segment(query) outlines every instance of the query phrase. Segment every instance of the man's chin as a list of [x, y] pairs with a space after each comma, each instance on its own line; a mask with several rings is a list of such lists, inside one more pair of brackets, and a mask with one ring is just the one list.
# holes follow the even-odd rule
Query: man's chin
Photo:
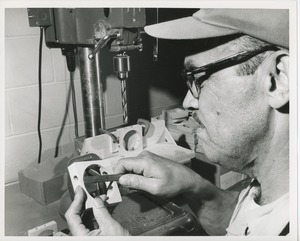
[[221, 162], [222, 158], [219, 156], [221, 155], [216, 155], [216, 153], [215, 152], [211, 150], [206, 147], [203, 147], [202, 150], [203, 153], [208, 160], [210, 162], [214, 164], [222, 165], [220, 164], [222, 164], [222, 160]]
[[209, 149], [208, 147], [204, 147], [203, 150], [203, 154], [204, 154], [210, 163], [216, 164], [226, 169], [231, 170], [235, 168], [231, 165], [233, 162], [233, 160], [231, 159], [226, 158], [224, 154], [216, 153], [216, 151], [214, 150]]

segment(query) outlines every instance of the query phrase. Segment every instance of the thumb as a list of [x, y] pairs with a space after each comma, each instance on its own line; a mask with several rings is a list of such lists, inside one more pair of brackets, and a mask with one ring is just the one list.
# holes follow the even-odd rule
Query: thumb
[[103, 200], [99, 197], [95, 197], [94, 200], [94, 205], [93, 210], [94, 216], [98, 224], [100, 229], [105, 228], [105, 227], [110, 221], [114, 220], [108, 211]]
[[94, 204], [93, 210], [94, 216], [96, 220], [99, 225], [100, 233], [101, 231], [100, 235], [105, 236], [105, 235], [112, 236], [116, 236], [114, 235], [121, 236], [130, 235], [129, 231], [126, 229], [118, 222], [114, 219], [112, 217], [108, 211], [102, 199], [98, 197], [97, 196], [94, 200]]

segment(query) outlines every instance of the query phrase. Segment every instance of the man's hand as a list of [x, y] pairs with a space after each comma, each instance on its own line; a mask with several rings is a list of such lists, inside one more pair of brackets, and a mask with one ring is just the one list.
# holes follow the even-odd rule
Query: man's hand
[[67, 211], [65, 215], [70, 231], [73, 236], [106, 236], [104, 235], [111, 236], [125, 236], [130, 235], [128, 230], [123, 227], [115, 220], [111, 216], [106, 208], [104, 203], [101, 198], [97, 197], [94, 199], [94, 203], [93, 212], [96, 220], [99, 225], [99, 229], [91, 231], [84, 226], [81, 219], [80, 215], [82, 207], [85, 197], [85, 192], [80, 186], [76, 189], [74, 199], [72, 203]]
[[169, 197], [177, 195], [183, 192], [188, 191], [193, 188], [195, 181], [195, 173], [190, 169], [185, 166], [147, 151], [145, 151], [135, 158], [125, 158], [120, 160], [117, 164], [115, 169], [115, 173], [134, 173], [132, 174], [124, 174], [119, 180], [120, 184], [127, 187], [146, 191], [154, 195]]

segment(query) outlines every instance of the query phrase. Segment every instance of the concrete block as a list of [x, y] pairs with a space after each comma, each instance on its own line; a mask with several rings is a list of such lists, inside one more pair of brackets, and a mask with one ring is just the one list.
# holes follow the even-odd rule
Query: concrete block
[[64, 155], [59, 157], [39, 164], [35, 164], [31, 165], [24, 169], [19, 172], [19, 180], [20, 188], [21, 192], [43, 205], [46, 205], [60, 199], [63, 194], [68, 188], [68, 182], [67, 165], [72, 155]]
[[14, 137], [10, 137], [5, 139], [5, 183], [17, 181], [18, 171], [24, 168], [34, 161], [37, 157], [38, 147], [36, 134], [30, 134], [26, 135]]
[[[13, 182], [18, 180], [18, 172], [28, 166], [32, 163], [37, 163], [39, 143], [38, 145], [38, 137], [36, 132], [28, 134], [9, 137], [5, 139], [5, 183]], [[55, 149], [55, 145], [59, 132], [59, 128], [55, 129], [50, 129], [46, 131], [42, 131], [43, 145], [42, 154], [42, 158], [41, 162], [46, 162], [54, 157]], [[73, 143], [74, 133], [73, 129], [66, 126], [64, 130], [63, 135], [60, 142], [60, 147], [62, 147], [64, 154], [68, 154], [65, 151], [64, 146], [70, 144], [68, 143]]]

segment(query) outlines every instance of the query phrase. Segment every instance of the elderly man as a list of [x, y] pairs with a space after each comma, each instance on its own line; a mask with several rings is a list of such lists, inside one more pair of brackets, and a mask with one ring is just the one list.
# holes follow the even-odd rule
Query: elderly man
[[[124, 186], [139, 189], [160, 196], [169, 197], [183, 193], [189, 205], [196, 215], [204, 229], [211, 235], [282, 235], [288, 233], [289, 219], [289, 76], [288, 10], [218, 9], [205, 9], [197, 12], [191, 17], [183, 18], [146, 27], [146, 32], [151, 36], [168, 39], [200, 39], [231, 35], [230, 41], [211, 49], [186, 56], [184, 64], [185, 68], [183, 75], [189, 89], [183, 103], [183, 107], [193, 111], [193, 117], [198, 124], [197, 136], [202, 144], [204, 152], [209, 160], [231, 170], [250, 176], [253, 180], [249, 187], [241, 192], [221, 190], [188, 168], [148, 152], [143, 153], [137, 157], [120, 160], [115, 169], [116, 173], [128, 173], [120, 178], [119, 183]], [[78, 187], [74, 200], [66, 214], [67, 221], [73, 235], [129, 235], [128, 231], [111, 218], [101, 198], [95, 198], [94, 215], [101, 228], [93, 231], [87, 230], [82, 223], [79, 215], [85, 195], [82, 189]]]

